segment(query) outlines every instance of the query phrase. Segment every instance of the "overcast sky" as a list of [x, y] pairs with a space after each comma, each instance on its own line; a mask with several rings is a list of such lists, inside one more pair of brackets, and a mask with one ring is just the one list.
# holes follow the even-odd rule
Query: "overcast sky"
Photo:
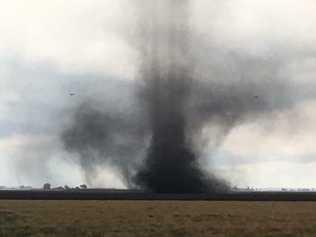
[[[108, 99], [107, 103], [124, 104], [128, 103], [128, 95], [119, 89], [137, 78], [137, 69], [139, 65], [139, 55], [133, 44], [133, 38], [136, 34], [137, 12], [129, 0], [57, 0], [53, 1], [33, 0], [0, 0], [1, 5], [0, 12], [0, 185], [27, 185], [40, 186], [45, 182], [50, 182], [55, 185], [75, 185], [86, 182], [75, 157], [64, 150], [58, 138], [61, 129], [69, 117], [67, 111], [83, 100], [106, 94]], [[256, 119], [235, 126], [217, 150], [209, 153], [208, 161], [218, 174], [224, 177], [234, 185], [262, 187], [316, 187], [316, 147], [313, 142], [316, 132], [316, 86], [315, 82], [316, 68], [316, 4], [314, 0], [192, 0], [191, 6], [192, 14], [191, 20], [195, 36], [204, 41], [203, 62], [208, 62], [203, 67], [217, 67], [227, 71], [232, 70], [232, 60], [249, 59], [249, 67], [239, 67], [239, 62], [233, 62], [234, 70], [256, 77], [256, 73], [251, 67], [251, 61], [272, 65], [275, 80], [283, 80], [292, 90], [291, 105], [281, 111], [272, 111]], [[116, 171], [105, 166], [98, 177], [95, 186], [119, 187], [123, 185]], [[219, 52], [215, 61], [212, 52]], [[263, 80], [261, 75], [257, 80]]]

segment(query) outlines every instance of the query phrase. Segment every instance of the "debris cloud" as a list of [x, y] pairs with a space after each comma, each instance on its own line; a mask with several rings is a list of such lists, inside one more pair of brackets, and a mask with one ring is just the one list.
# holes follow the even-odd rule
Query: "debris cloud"
[[[65, 146], [68, 150], [79, 154], [81, 164], [90, 179], [95, 167], [105, 164], [109, 164], [119, 169], [127, 186], [162, 193], [192, 193], [223, 192], [228, 190], [230, 185], [202, 167], [201, 163], [206, 148], [215, 150], [233, 127], [247, 120], [254, 119], [268, 111], [284, 109], [290, 104], [288, 99], [289, 89], [276, 76], [278, 63], [227, 53], [220, 50], [206, 50], [202, 41], [196, 37], [190, 21], [190, 1], [186, 0], [137, 1], [139, 20], [139, 36], [136, 44], [141, 60], [139, 71], [139, 80], [132, 82], [134, 104], [129, 109], [116, 111], [91, 103], [83, 103], [78, 109], [70, 126], [66, 128], [62, 136]], [[217, 57], [221, 57], [225, 64], [220, 64]], [[211, 54], [205, 56], [205, 51]]]

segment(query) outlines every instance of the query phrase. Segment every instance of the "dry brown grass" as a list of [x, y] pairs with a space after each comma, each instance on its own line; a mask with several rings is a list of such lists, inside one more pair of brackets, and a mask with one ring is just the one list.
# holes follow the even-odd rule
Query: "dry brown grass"
[[193, 236], [199, 237], [220, 236], [229, 236], [233, 237], [242, 236], [256, 237], [261, 236], [316, 236], [316, 203], [312, 202], [199, 202], [163, 201], [0, 201], [0, 236], [37, 236], [91, 236], [95, 237], [102, 236], [151, 236], [156, 237], [174, 236], [178, 237]]

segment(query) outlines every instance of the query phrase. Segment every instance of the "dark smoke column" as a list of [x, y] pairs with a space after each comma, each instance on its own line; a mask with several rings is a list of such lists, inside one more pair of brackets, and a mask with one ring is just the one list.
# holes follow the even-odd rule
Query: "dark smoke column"
[[151, 140], [143, 166], [137, 174], [135, 181], [141, 187], [154, 192], [169, 193], [192, 193], [217, 191], [221, 185], [218, 181], [213, 181], [200, 169], [197, 157], [194, 153], [188, 135], [188, 124], [186, 107], [187, 103], [190, 98], [191, 86], [194, 81], [191, 75], [193, 69], [193, 65], [190, 61], [189, 49], [190, 45], [188, 25], [188, 1], [182, 0], [165, 0], [161, 1], [149, 1], [149, 11], [147, 16], [151, 20], [144, 26], [146, 34], [143, 51], [144, 57], [142, 72], [143, 79], [145, 83], [145, 89], [142, 95], [144, 99], [146, 108], [148, 112], [149, 121], [152, 132]]

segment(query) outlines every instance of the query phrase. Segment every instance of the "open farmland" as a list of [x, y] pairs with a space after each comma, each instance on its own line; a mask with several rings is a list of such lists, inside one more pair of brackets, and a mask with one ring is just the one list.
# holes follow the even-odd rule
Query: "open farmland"
[[229, 202], [185, 201], [27, 201], [0, 201], [0, 236], [101, 236], [182, 236], [235, 236], [316, 236], [316, 202]]

